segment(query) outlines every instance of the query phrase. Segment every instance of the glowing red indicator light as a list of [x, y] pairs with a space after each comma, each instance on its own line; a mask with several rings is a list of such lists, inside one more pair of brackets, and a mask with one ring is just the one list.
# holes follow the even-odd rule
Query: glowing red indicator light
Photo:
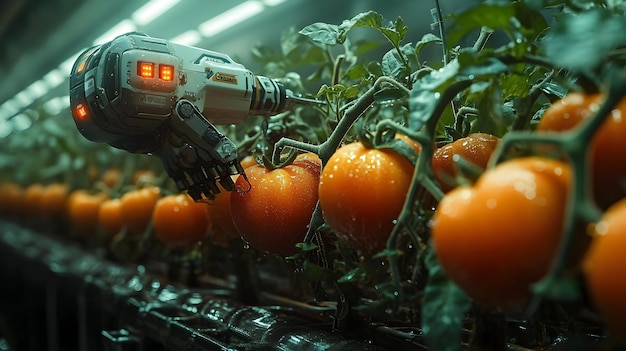
[[159, 78], [165, 81], [172, 81], [174, 76], [174, 67], [170, 65], [165, 65], [161, 64], [160, 66], [159, 64]]
[[75, 113], [78, 118], [82, 120], [86, 119], [88, 112], [86, 106], [82, 104], [78, 104], [75, 109]]
[[137, 74], [141, 77], [146, 78], [154, 78], [155, 76], [155, 67], [154, 63], [146, 62], [138, 62]]

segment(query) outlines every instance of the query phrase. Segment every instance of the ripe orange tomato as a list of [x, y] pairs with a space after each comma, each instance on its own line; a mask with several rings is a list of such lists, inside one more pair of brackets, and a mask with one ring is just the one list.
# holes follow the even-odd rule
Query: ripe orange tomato
[[591, 245], [585, 256], [582, 266], [587, 288], [593, 305], [600, 313], [608, 327], [615, 336], [626, 342], [626, 299], [626, 281], [623, 274], [626, 263], [626, 255], [624, 255], [624, 247], [626, 247], [626, 198], [612, 205], [604, 214], [601, 220], [593, 226]]
[[100, 206], [98, 214], [98, 222], [102, 230], [106, 237], [112, 237], [121, 231], [123, 227], [122, 220], [122, 211], [121, 200], [118, 198], [112, 198], [114, 199], [109, 199], [103, 202]]
[[177, 194], [162, 197], [156, 203], [152, 217], [152, 221], [157, 238], [168, 245], [176, 247], [184, 247], [189, 246], [203, 239], [210, 227], [210, 221], [207, 210], [208, 206], [206, 203], [196, 202], [186, 194]]
[[107, 187], [112, 188], [116, 187], [120, 182], [122, 177], [122, 173], [121, 169], [117, 168], [110, 168], [106, 170], [105, 170], [103, 174], [101, 175], [100, 179]]
[[24, 190], [19, 184], [12, 182], [7, 182], [0, 184], [0, 215], [15, 216], [20, 214], [22, 209], [22, 199]]
[[[592, 172], [592, 186], [595, 200], [600, 207], [605, 209], [626, 195], [626, 153], [622, 150], [626, 150], [626, 98], [613, 109], [590, 143]], [[602, 94], [586, 94], [575, 92], [569, 94], [549, 107], [545, 112], [537, 128], [537, 132], [558, 132], [570, 130], [581, 124], [585, 120], [592, 115], [593, 111], [597, 110], [603, 99]]]
[[43, 190], [41, 197], [41, 210], [43, 215], [53, 219], [58, 219], [65, 213], [66, 203], [69, 191], [69, 186], [64, 183], [53, 183], [46, 186]]
[[412, 139], [406, 135], [398, 133], [396, 133], [395, 138], [398, 139], [402, 140], [405, 142], [414, 149], [417, 153], [421, 153], [421, 146], [416, 140]]
[[309, 158], [299, 157], [292, 164], [271, 171], [260, 165], [255, 165], [247, 168], [246, 173], [250, 183], [250, 188], [247, 192], [248, 185], [243, 177], [238, 178], [236, 184], [236, 191], [231, 192], [230, 203], [232, 216], [235, 226], [242, 237], [252, 247], [260, 251], [284, 255], [294, 254], [298, 251], [295, 245], [303, 240], [306, 234], [310, 220], [318, 199], [318, 185], [321, 166], [319, 162]]
[[150, 221], [154, 207], [160, 196], [160, 188], [155, 186], [151, 186], [143, 188], [132, 190], [121, 196], [122, 223], [127, 229], [129, 234], [136, 235], [143, 233], [146, 229]]
[[383, 249], [403, 206], [412, 178], [414, 168], [410, 162], [392, 149], [367, 149], [360, 141], [341, 146], [332, 156], [322, 171], [319, 188], [320, 204], [324, 218], [339, 239], [346, 241], [362, 252], [371, 253]]
[[258, 164], [253, 156], [249, 155], [245, 157], [239, 162], [244, 170], [249, 167]]
[[455, 179], [460, 174], [453, 156], [458, 155], [466, 161], [479, 167], [485, 169], [493, 152], [501, 140], [493, 135], [482, 133], [475, 133], [467, 136], [468, 137], [458, 139], [436, 150], [433, 155], [432, 164], [434, 174], [444, 193], [448, 192], [456, 186]]
[[571, 185], [571, 171], [569, 165], [563, 162], [539, 157], [527, 157], [504, 162], [482, 174], [473, 186], [460, 186], [446, 194], [437, 207], [432, 220], [432, 237], [436, 254], [441, 265], [449, 278], [460, 286], [470, 297], [486, 305], [508, 309], [522, 308], [531, 295], [529, 286], [538, 281], [546, 274], [555, 254], [562, 236], [563, 218], [569, 189]]
[[137, 186], [143, 186], [153, 184], [157, 178], [157, 176], [155, 172], [151, 170], [145, 169], [141, 170], [138, 170], [133, 174], [132, 185]]
[[72, 191], [67, 200], [67, 206], [68, 218], [74, 230], [81, 235], [90, 235], [94, 233], [97, 228], [98, 220], [98, 214], [100, 206], [108, 197], [108, 195], [104, 193], [97, 193], [93, 194], [83, 189]]
[[26, 216], [31, 217], [36, 217], [41, 215], [41, 201], [44, 189], [43, 185], [39, 183], [33, 183], [24, 189], [23, 198], [23, 203], [24, 205], [23, 212]]

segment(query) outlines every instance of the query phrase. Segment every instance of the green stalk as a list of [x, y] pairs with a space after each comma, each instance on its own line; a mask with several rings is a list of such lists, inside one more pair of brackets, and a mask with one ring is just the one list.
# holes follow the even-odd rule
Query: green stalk
[[[443, 92], [432, 113], [422, 130], [416, 132], [402, 126], [393, 124], [391, 121], [383, 121], [378, 125], [379, 129], [384, 127], [389, 128], [395, 128], [398, 132], [402, 133], [419, 142], [422, 148], [418, 158], [411, 183], [402, 210], [394, 227], [387, 241], [387, 250], [392, 251], [398, 251], [397, 242], [402, 230], [407, 227], [413, 215], [413, 208], [418, 197], [419, 191], [422, 186], [428, 190], [435, 198], [438, 202], [443, 196], [443, 193], [435, 180], [431, 165], [431, 161], [434, 150], [434, 141], [436, 129], [439, 119], [445, 110], [458, 93], [470, 86], [472, 82], [468, 80], [464, 80], [451, 85]], [[389, 264], [393, 286], [399, 291], [400, 287], [400, 278], [397, 255], [389, 255]]]

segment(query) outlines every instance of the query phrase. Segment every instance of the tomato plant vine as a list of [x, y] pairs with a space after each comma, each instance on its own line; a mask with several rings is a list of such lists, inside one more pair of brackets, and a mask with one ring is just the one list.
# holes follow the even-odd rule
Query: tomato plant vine
[[[373, 257], [387, 261], [390, 281], [379, 285], [382, 297], [390, 302], [394, 309], [422, 298], [423, 326], [427, 341], [444, 349], [456, 349], [461, 339], [440, 337], [461, 328], [462, 316], [469, 310], [468, 299], [440, 268], [429, 243], [429, 225], [432, 209], [424, 206], [430, 196], [436, 203], [445, 196], [435, 177], [431, 159], [437, 147], [478, 131], [503, 138], [488, 168], [494, 168], [503, 160], [537, 152], [532, 145], [551, 144], [572, 164], [574, 181], [564, 220], [564, 235], [549, 272], [533, 289], [537, 300], [527, 308], [530, 316], [542, 299], [556, 300], [578, 298], [577, 287], [563, 271], [580, 223], [594, 223], [602, 214], [590, 196], [587, 146], [602, 122], [626, 93], [624, 87], [622, 46], [625, 41], [612, 31], [626, 29], [623, 2], [516, 1], [510, 2], [487, 1], [452, 16], [451, 25], [445, 26], [439, 2], [435, 1], [433, 29], [439, 28], [439, 36], [427, 32], [416, 44], [404, 43], [407, 27], [401, 17], [384, 25], [382, 16], [372, 11], [359, 14], [339, 24], [315, 23], [299, 31], [312, 47], [323, 52], [327, 62], [329, 84], [323, 84], [316, 96], [328, 103], [317, 110], [328, 117], [328, 137], [317, 143], [283, 136], [273, 147], [272, 162], [280, 162], [283, 150], [291, 148], [318, 154], [324, 166], [341, 145], [374, 132], [372, 147], [379, 147], [386, 135], [403, 134], [421, 145], [418, 155], [411, 160], [415, 166], [411, 185], [384, 250]], [[538, 135], [534, 130], [545, 109], [571, 90], [595, 90], [606, 91], [606, 99], [585, 125], [571, 132], [555, 135]], [[349, 32], [357, 28], [374, 29], [392, 46], [379, 63], [362, 64], [349, 49]], [[322, 209], [317, 205], [302, 247], [304, 255], [321, 248], [312, 245], [319, 230], [326, 230]], [[420, 51], [433, 44], [441, 45], [443, 53], [440, 65], [429, 66], [419, 61]], [[325, 275], [325, 279], [336, 280], [343, 283], [367, 280], [367, 270], [357, 266], [338, 278], [336, 274]], [[407, 253], [404, 240], [407, 236], [411, 243], [414, 266], [409, 276], [403, 273], [399, 263]], [[422, 295], [410, 293], [421, 272], [422, 266], [430, 273]], [[441, 312], [455, 322], [446, 324], [428, 317]], [[332, 59], [331, 48], [340, 46], [349, 51]], [[467, 47], [461, 45], [462, 40], [476, 32], [476, 40]], [[456, 164], [463, 171], [472, 168], [461, 159]], [[327, 259], [323, 259], [322, 269], [333, 270]], [[322, 77], [321, 65], [314, 78]]]

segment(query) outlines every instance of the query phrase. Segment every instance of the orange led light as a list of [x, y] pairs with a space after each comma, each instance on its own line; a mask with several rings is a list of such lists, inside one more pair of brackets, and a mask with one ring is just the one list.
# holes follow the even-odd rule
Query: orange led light
[[79, 73], [83, 71], [86, 65], [86, 61], [81, 61], [78, 66], [77, 69], [77, 73]]
[[78, 118], [82, 120], [83, 120], [86, 118], [88, 114], [86, 106], [82, 104], [78, 104], [75, 109], [75, 113]]
[[155, 67], [154, 63], [146, 62], [138, 62], [138, 70], [137, 74], [142, 77], [145, 78], [154, 78], [155, 76]]
[[170, 65], [165, 65], [161, 64], [160, 66], [159, 64], [159, 78], [165, 81], [173, 81], [174, 67]]

